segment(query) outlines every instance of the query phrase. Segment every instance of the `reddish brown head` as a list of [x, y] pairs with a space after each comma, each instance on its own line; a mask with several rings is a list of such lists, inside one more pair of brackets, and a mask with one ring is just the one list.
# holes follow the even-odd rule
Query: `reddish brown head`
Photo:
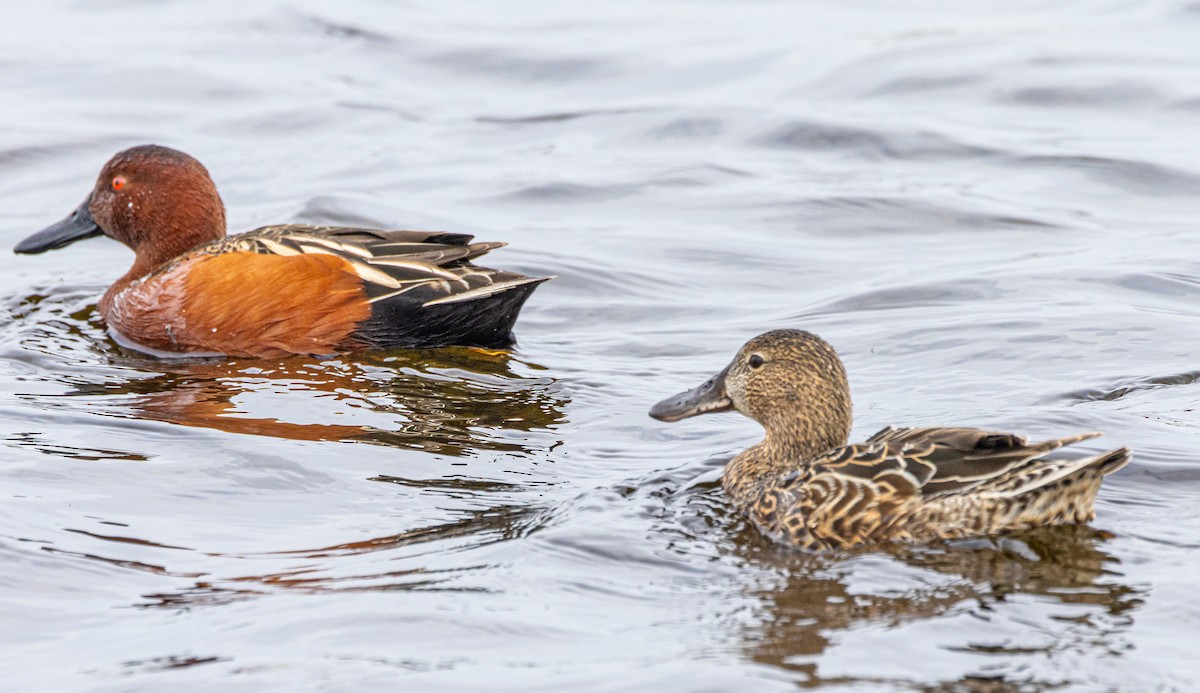
[[222, 238], [225, 233], [225, 217], [223, 204], [207, 171], [199, 161], [180, 151], [155, 145], [142, 145], [119, 152], [104, 166], [92, 192], [72, 215], [19, 243], [14, 250], [18, 253], [38, 253], [65, 246], [77, 240], [103, 234], [118, 240], [134, 250], [137, 256], [131, 276], [146, 273], [196, 246]]

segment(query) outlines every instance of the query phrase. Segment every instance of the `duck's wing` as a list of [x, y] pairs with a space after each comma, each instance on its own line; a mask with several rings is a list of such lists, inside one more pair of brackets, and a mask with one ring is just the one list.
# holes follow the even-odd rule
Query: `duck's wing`
[[927, 498], [938, 494], [961, 492], [1009, 475], [1017, 469], [1033, 461], [1053, 463], [1043, 457], [1057, 449], [1103, 435], [1095, 432], [1031, 443], [1021, 435], [959, 427], [911, 428], [889, 427], [878, 432], [862, 444], [847, 446], [830, 452], [813, 462], [813, 471], [893, 483], [899, 488], [912, 487], [912, 492]]
[[363, 282], [370, 302], [384, 301], [409, 292], [424, 305], [469, 301], [494, 295], [516, 287], [546, 281], [546, 277], [533, 278], [515, 273], [474, 266], [469, 261], [507, 244], [499, 242], [472, 242], [473, 236], [467, 234], [406, 230], [376, 230], [359, 228], [290, 224], [264, 227], [226, 239], [215, 249], [219, 252], [238, 251], [280, 255], [315, 254], [335, 255], [347, 261]]
[[[969, 495], [987, 500], [1012, 499], [1044, 489], [1087, 468], [1102, 476], [1116, 471], [1128, 461], [1130, 452], [1124, 448], [1096, 457], [1069, 459], [1047, 459], [1046, 455], [1064, 446], [1099, 436], [1096, 432], [1033, 443], [1020, 436], [968, 428], [888, 428], [863, 443], [834, 449], [814, 460], [808, 469], [796, 472], [769, 490], [751, 513], [756, 523], [776, 539], [810, 549], [851, 546], [878, 541], [913, 532], [910, 528], [901, 529], [902, 522], [918, 508], [936, 499]], [[935, 535], [941, 528], [930, 528]]]
[[474, 242], [471, 235], [438, 232], [299, 225], [268, 226], [222, 240], [197, 252], [246, 252], [281, 256], [332, 255], [344, 260], [346, 271], [357, 275], [371, 309], [370, 319], [360, 322], [349, 340], [358, 348], [414, 348], [458, 345], [508, 349], [515, 342], [511, 330], [523, 304], [538, 284], [551, 277], [530, 277], [519, 273], [478, 266], [472, 260], [506, 244], [497, 242]]
[[1011, 448], [1025, 445], [1028, 439], [1016, 434], [988, 431], [974, 428], [954, 427], [926, 427], [922, 428], [890, 426], [879, 431], [867, 439], [864, 443], [911, 443], [928, 442], [942, 444], [963, 451], [972, 451], [981, 448]]

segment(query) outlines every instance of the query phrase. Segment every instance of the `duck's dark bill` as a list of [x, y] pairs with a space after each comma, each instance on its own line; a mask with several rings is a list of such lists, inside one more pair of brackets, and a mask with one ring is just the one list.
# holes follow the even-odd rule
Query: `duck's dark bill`
[[63, 247], [79, 240], [102, 235], [102, 231], [92, 217], [88, 208], [91, 196], [66, 218], [26, 238], [14, 247], [14, 252], [20, 254], [35, 254]]
[[696, 388], [665, 399], [653, 406], [649, 413], [655, 419], [671, 422], [705, 413], [727, 411], [733, 409], [733, 404], [725, 392], [725, 379], [728, 367]]

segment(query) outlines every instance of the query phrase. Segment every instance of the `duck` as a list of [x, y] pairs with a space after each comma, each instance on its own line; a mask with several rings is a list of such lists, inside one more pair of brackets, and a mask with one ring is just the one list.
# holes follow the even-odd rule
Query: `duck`
[[102, 234], [134, 250], [133, 267], [107, 289], [97, 307], [114, 341], [151, 356], [215, 356], [269, 358], [291, 355], [327, 355], [373, 349], [461, 346], [504, 351], [515, 343], [512, 329], [522, 307], [534, 289], [548, 279], [477, 266], [472, 261], [505, 243], [473, 241], [473, 236], [461, 233], [288, 224], [268, 226], [227, 237], [224, 205], [206, 168], [196, 158], [175, 149], [152, 144], [132, 147], [117, 153], [104, 165], [91, 192], [69, 216], [16, 244], [17, 254], [37, 254]]
[[1068, 458], [1049, 454], [1061, 448], [1098, 437], [1100, 433], [1083, 433], [1035, 443], [1015, 434], [960, 427], [886, 427], [862, 443], [848, 444], [853, 408], [845, 367], [832, 345], [804, 330], [782, 329], [766, 332], [748, 341], [723, 370], [696, 388], [657, 402], [648, 413], [657, 420], [672, 422], [702, 414], [735, 411], [755, 420], [765, 429], [765, 439], [733, 457], [723, 469], [721, 485], [735, 507], [771, 540], [806, 551], [840, 550], [891, 542], [918, 543], [984, 537], [1046, 525], [1081, 524], [1094, 519], [1094, 501], [1103, 479], [1127, 465], [1132, 451], [1124, 447], [1097, 455]]

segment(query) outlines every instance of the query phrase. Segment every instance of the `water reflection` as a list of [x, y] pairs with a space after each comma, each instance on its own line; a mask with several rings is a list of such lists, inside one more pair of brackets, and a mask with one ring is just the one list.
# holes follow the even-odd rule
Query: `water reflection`
[[[274, 552], [264, 555], [287, 556], [308, 559], [321, 559], [340, 556], [364, 554], [438, 541], [452, 541], [466, 539], [475, 547], [526, 536], [535, 527], [540, 525], [545, 513], [541, 507], [505, 504], [497, 504], [486, 508], [464, 513], [459, 517], [447, 522], [415, 528], [383, 536], [308, 549]], [[275, 576], [257, 576], [244, 579], [273, 582]]]
[[[819, 655], [877, 624], [893, 629], [945, 616], [970, 614], [972, 626], [943, 620], [945, 631], [961, 630], [959, 651], [976, 654], [1049, 655], [1082, 647], [1123, 651], [1122, 637], [1132, 624], [1132, 613], [1143, 604], [1145, 591], [1119, 582], [1119, 560], [1104, 550], [1108, 535], [1085, 525], [1041, 528], [996, 539], [927, 546], [889, 546], [878, 552], [806, 557], [788, 555], [782, 550], [752, 550], [758, 562], [771, 555], [783, 581], [764, 589], [754, 588], [746, 593], [762, 602], [762, 616], [742, 633], [744, 651], [750, 659], [800, 675], [807, 686], [846, 681], [843, 676], [821, 676]], [[1051, 638], [1009, 642], [999, 626], [994, 641], [988, 639], [989, 623], [1000, 615], [1001, 604], [1007, 613], [1001, 618], [1036, 625]], [[975, 685], [994, 679], [974, 673], [952, 682]], [[1054, 605], [1068, 607], [1070, 616], [1055, 613]], [[1037, 599], [1022, 602], [1017, 595], [1031, 595]]]
[[[1121, 561], [1107, 549], [1112, 535], [1089, 526], [1043, 527], [1002, 537], [919, 546], [891, 545], [853, 551], [805, 554], [767, 540], [728, 503], [716, 480], [726, 458], [706, 460], [702, 474], [694, 466], [659, 474], [632, 487], [630, 492], [660, 499], [654, 535], [666, 539], [668, 550], [687, 561], [719, 561], [734, 569], [737, 577], [730, 589], [755, 604], [751, 619], [735, 617], [738, 649], [750, 660], [779, 669], [806, 687], [835, 684], [910, 686], [913, 676], [896, 674], [894, 658], [882, 654], [894, 641], [902, 652], [904, 639], [935, 639], [928, 645], [936, 650], [986, 658], [1001, 654], [1026, 664], [1023, 676], [1040, 676], [1030, 660], [1047, 661], [1062, 653], [1101, 649], [1118, 654], [1129, 647], [1125, 640], [1147, 591], [1122, 579]], [[921, 680], [940, 680], [946, 690], [974, 690], [998, 681], [1003, 685], [1013, 683], [991, 671], [962, 671], [963, 660], [929, 654], [919, 667]], [[1062, 672], [1052, 672], [1033, 684], [1053, 684]], [[1012, 636], [1022, 631], [1037, 632], [1038, 638]]]
[[[267, 595], [279, 590], [315, 593], [391, 591], [487, 592], [490, 588], [458, 583], [467, 575], [485, 572], [492, 566], [481, 564], [429, 567], [425, 558], [524, 538], [549, 522], [553, 514], [540, 502], [524, 502], [504, 491], [513, 485], [497, 483], [496, 494], [489, 498], [480, 483], [465, 479], [458, 494], [483, 507], [453, 511], [446, 520], [361, 539], [297, 549], [256, 552], [224, 552], [165, 544], [145, 539], [67, 528], [67, 532], [97, 540], [87, 551], [47, 546], [41, 548], [48, 553], [176, 579], [177, 588], [142, 595], [137, 607], [181, 609], [220, 605]], [[218, 568], [206, 570], [187, 570], [170, 565], [191, 563], [197, 556]], [[158, 560], [138, 560], [128, 557], [131, 544], [136, 549], [152, 549]], [[454, 480], [442, 480], [438, 492], [460, 487]], [[246, 573], [246, 565], [256, 565], [260, 568]]]
[[[145, 595], [140, 607], [180, 609], [224, 604], [265, 595], [279, 589], [311, 593], [394, 591], [487, 592], [490, 588], [456, 583], [468, 574], [487, 572], [490, 566], [483, 564], [437, 568], [422, 565], [419, 559], [427, 553], [438, 554], [522, 538], [545, 524], [550, 515], [543, 506], [514, 503], [495, 503], [486, 508], [461, 513], [451, 520], [366, 539], [302, 549], [250, 554], [207, 554], [215, 558], [234, 560], [236, 566], [255, 561], [267, 563], [267, 570], [224, 577], [199, 575], [187, 576], [204, 578], [180, 589]], [[370, 557], [380, 552], [395, 552], [404, 549], [410, 550]], [[412, 547], [425, 547], [417, 552], [415, 561]], [[86, 556], [108, 562], [112, 559]]]
[[[70, 386], [60, 395], [25, 395], [43, 401], [60, 396], [87, 404], [89, 411], [125, 418], [145, 419], [230, 432], [304, 441], [359, 441], [458, 456], [484, 451], [523, 453], [553, 446], [557, 441], [527, 434], [550, 429], [563, 422], [567, 399], [558, 383], [538, 365], [522, 361], [509, 353], [460, 348], [385, 352], [322, 360], [309, 357], [293, 357], [276, 360], [154, 360], [123, 349], [106, 338], [92, 309], [32, 295], [20, 301], [13, 317], [29, 323], [20, 344], [51, 359], [46, 377]], [[69, 355], [77, 359], [81, 351], [92, 357], [91, 367], [77, 360], [69, 371], [61, 362]], [[48, 443], [47, 453], [62, 454], [61, 447]], [[105, 452], [77, 454], [110, 457]], [[21, 444], [37, 446], [37, 441], [25, 440]]]
[[[290, 358], [269, 365], [250, 362], [213, 362], [166, 365], [160, 375], [101, 387], [106, 396], [135, 395], [125, 406], [137, 417], [193, 426], [297, 440], [363, 441], [460, 456], [479, 450], [529, 452], [529, 437], [516, 438], [504, 432], [545, 430], [563, 421], [562, 407], [567, 403], [551, 378], [522, 376], [514, 371], [512, 356], [473, 353], [465, 349], [445, 349], [355, 361]], [[100, 392], [78, 389], [79, 396], [95, 395]], [[341, 419], [356, 423], [326, 423]]]
[[27, 447], [52, 457], [74, 459], [89, 461], [115, 460], [138, 461], [149, 461], [149, 456], [131, 452], [88, 447], [62, 445], [47, 441], [44, 434], [28, 432], [12, 434], [5, 440], [19, 447]]
[[[559, 383], [540, 367], [508, 353], [462, 348], [382, 352], [327, 359], [297, 357], [275, 360], [156, 360], [122, 349], [107, 338], [85, 291], [61, 296], [33, 296], [11, 301], [9, 345], [37, 356], [23, 360], [23, 399], [44, 410], [67, 409], [120, 419], [144, 420], [296, 441], [358, 442], [415, 449], [458, 458], [501, 452], [535, 457], [559, 444], [553, 429], [564, 422], [568, 399]], [[233, 552], [219, 545], [179, 546], [131, 536], [69, 528], [65, 531], [90, 543], [56, 542], [43, 548], [51, 554], [157, 575], [172, 581], [172, 587], [143, 595], [139, 607], [181, 609], [227, 604], [284, 590], [311, 593], [370, 591], [480, 591], [488, 588], [457, 584], [463, 576], [488, 569], [488, 565], [429, 566], [428, 557], [520, 538], [544, 524], [550, 516], [540, 494], [530, 501], [528, 489], [542, 490], [552, 482], [525, 479], [519, 484], [489, 478], [484, 470], [464, 470], [459, 474], [417, 479], [381, 473], [366, 479], [375, 488], [393, 487], [406, 504], [413, 495], [424, 499], [419, 513], [386, 514], [391, 494], [372, 494], [385, 504], [365, 514], [358, 526], [382, 529], [352, 532], [345, 540], [297, 549], [288, 532], [256, 552]], [[145, 461], [148, 455], [67, 444], [46, 432], [24, 432], [9, 437], [10, 444], [76, 460]]]

